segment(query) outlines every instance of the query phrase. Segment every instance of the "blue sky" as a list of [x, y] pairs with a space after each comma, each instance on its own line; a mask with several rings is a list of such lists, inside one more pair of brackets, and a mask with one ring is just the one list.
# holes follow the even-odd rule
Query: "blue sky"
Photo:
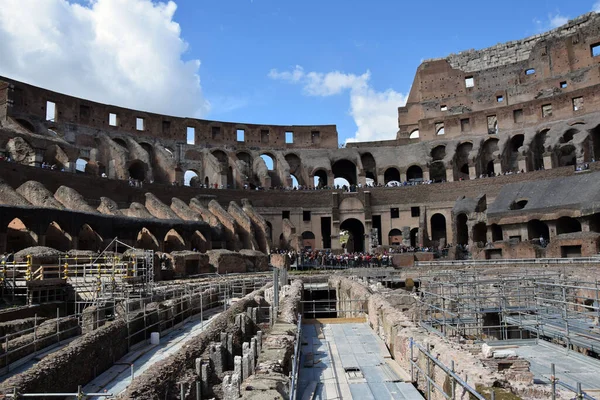
[[[481, 48], [538, 33], [591, 10], [594, 2], [584, 1], [510, 1], [496, 2], [466, 1], [400, 1], [396, 0], [294, 1], [263, 0], [209, 1], [179, 0], [175, 18], [181, 25], [182, 35], [189, 44], [189, 56], [203, 60], [200, 71], [204, 93], [211, 103], [209, 118], [257, 123], [290, 124], [337, 124], [341, 142], [355, 134], [357, 128], [350, 111], [348, 91], [329, 96], [306, 96], [300, 86], [268, 78], [270, 69], [289, 70], [300, 64], [305, 70], [326, 73], [334, 71], [358, 75], [371, 71], [369, 83], [374, 90], [380, 92], [390, 89], [403, 94], [408, 93], [417, 67], [423, 59], [439, 57], [470, 48]], [[398, 127], [390, 125], [389, 134], [393, 138]]]
[[64, 0], [4, 0], [0, 13], [0, 74], [55, 90], [98, 101], [163, 113], [229, 121], [271, 124], [337, 124], [340, 143], [356, 136], [359, 140], [394, 139], [397, 130], [396, 107], [401, 105], [411, 86], [415, 71], [422, 60], [473, 48], [481, 48], [535, 34], [559, 25], [572, 18], [600, 7], [594, 0], [563, 1], [543, 0], [488, 2], [477, 1], [325, 0], [286, 1], [282, 0], [183, 0], [165, 3], [142, 0], [102, 0], [71, 2]]

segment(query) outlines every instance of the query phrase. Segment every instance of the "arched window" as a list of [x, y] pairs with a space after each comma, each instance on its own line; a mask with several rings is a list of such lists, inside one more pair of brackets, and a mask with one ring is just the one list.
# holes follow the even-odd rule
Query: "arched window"
[[409, 167], [406, 173], [407, 177], [407, 181], [411, 182], [415, 182], [422, 181], [423, 179], [423, 174], [422, 169], [418, 166], [414, 165], [410, 167]]
[[273, 170], [275, 169], [275, 165], [274, 158], [271, 156], [267, 154], [262, 154], [260, 157], [263, 159], [266, 165], [268, 170]]
[[420, 137], [420, 133], [418, 129], [416, 129], [411, 132], [409, 136], [409, 139], [415, 139]]
[[196, 187], [200, 183], [199, 180], [197, 172], [193, 170], [187, 170], [184, 174], [184, 184], [185, 186], [189, 186]]

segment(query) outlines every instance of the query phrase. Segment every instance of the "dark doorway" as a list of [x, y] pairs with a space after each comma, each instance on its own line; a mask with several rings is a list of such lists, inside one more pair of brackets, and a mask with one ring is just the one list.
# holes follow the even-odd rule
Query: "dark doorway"
[[466, 214], [462, 213], [457, 216], [456, 221], [457, 239], [457, 243], [463, 245], [468, 245], [468, 235], [467, 218]]
[[364, 243], [364, 235], [365, 233], [364, 226], [361, 221], [351, 218], [346, 220], [340, 224], [340, 230], [345, 230], [349, 232], [349, 237], [347, 247], [348, 252], [363, 252], [365, 248]]

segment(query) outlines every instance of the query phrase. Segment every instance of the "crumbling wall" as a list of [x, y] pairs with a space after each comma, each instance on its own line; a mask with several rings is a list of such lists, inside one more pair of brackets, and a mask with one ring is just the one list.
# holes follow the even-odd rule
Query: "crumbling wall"
[[147, 399], [170, 398], [174, 399], [179, 398], [179, 383], [184, 383], [187, 396], [195, 396], [195, 381], [203, 381], [202, 389], [203, 394], [214, 396], [214, 386], [220, 387], [220, 383], [223, 378], [224, 364], [228, 365], [232, 355], [229, 350], [237, 353], [245, 339], [256, 333], [256, 325], [247, 317], [246, 309], [265, 305], [263, 296], [266, 286], [249, 294], [235, 303], [230, 308], [214, 318], [209, 327], [183, 348], [163, 361], [152, 366], [143, 374], [135, 378], [132, 384], [117, 398], [122, 399], [142, 398]]
[[209, 262], [213, 268], [213, 271], [220, 274], [231, 273], [242, 273], [246, 272], [246, 258], [240, 253], [222, 249], [220, 249], [207, 251], [209, 258]]
[[65, 186], [60, 186], [54, 195], [55, 199], [59, 201], [65, 208], [84, 212], [97, 213], [98, 211], [88, 204], [83, 197], [83, 196], [73, 189], [69, 187]]
[[193, 210], [183, 201], [175, 197], [172, 200], [170, 208], [180, 218], [184, 220], [191, 221], [203, 221], [203, 217], [201, 216], [199, 212]]
[[100, 200], [100, 204], [97, 209], [100, 213], [110, 215], [120, 216], [124, 216], [123, 211], [122, 213], [119, 209], [118, 204], [113, 200], [107, 197], [101, 197]]
[[44, 207], [61, 209], [65, 208], [44, 185], [36, 181], [27, 181], [17, 188], [16, 192], [22, 196], [33, 205], [40, 207]]
[[145, 204], [146, 209], [154, 216], [160, 219], [166, 219], [179, 220], [180, 218], [171, 208], [166, 205], [159, 200], [154, 194], [150, 193], [145, 194], [146, 199]]
[[[346, 298], [351, 299], [361, 299], [367, 296], [366, 301], [367, 320], [372, 329], [383, 339], [394, 359], [406, 371], [410, 371], [411, 348], [409, 344], [411, 340], [426, 348], [444, 364], [448, 366], [454, 361], [456, 373], [460, 376], [468, 376], [468, 382], [472, 387], [487, 388], [492, 387], [503, 388], [518, 395], [526, 390], [529, 396], [541, 398], [549, 395], [543, 388], [534, 390], [518, 382], [509, 381], [505, 375], [486, 367], [482, 361], [470, 352], [468, 346], [448, 341], [436, 335], [431, 333], [412, 322], [410, 314], [399, 310], [403, 307], [398, 307], [385, 295], [371, 292], [365, 285], [360, 282], [334, 275], [329, 281], [331, 286], [338, 289], [338, 301], [342, 301]], [[432, 374], [436, 383], [450, 394], [450, 379], [439, 371]], [[427, 370], [427, 357], [414, 347], [412, 356], [423, 370]], [[425, 388], [427, 383], [421, 373], [417, 378], [418, 387]], [[437, 400], [446, 399], [440, 392], [434, 391], [431, 398]], [[457, 389], [456, 395], [458, 399], [461, 395]], [[410, 300], [406, 300], [404, 304], [410, 304]], [[401, 296], [411, 296], [407, 293]]]
[[227, 249], [232, 250], [240, 250], [239, 240], [236, 234], [236, 222], [234, 218], [224, 210], [222, 206], [215, 200], [211, 200], [208, 205], [208, 209], [220, 222], [224, 228], [225, 232]]
[[228, 209], [228, 213], [234, 218], [236, 222], [237, 232], [242, 242], [242, 247], [246, 249], [258, 250], [259, 248], [258, 244], [257, 244], [251, 219], [248, 216], [242, 209], [235, 201], [230, 201]]
[[6, 380], [0, 384], [0, 392], [9, 392], [16, 388], [19, 393], [39, 393], [76, 392], [78, 386], [90, 381], [127, 353], [127, 327], [126, 322], [120, 319], [109, 323], [97, 330], [74, 340], [66, 347], [44, 358], [32, 367], [24, 372]]
[[271, 245], [269, 238], [272, 233], [264, 218], [255, 210], [251, 203], [249, 199], [242, 199], [243, 210], [248, 216], [252, 222], [253, 227], [256, 240], [258, 244], [260, 250], [266, 253], [270, 253]]
[[11, 186], [6, 183], [0, 178], [0, 204], [4, 204], [16, 206], [29, 206], [32, 204], [24, 198], [22, 195], [15, 191]]

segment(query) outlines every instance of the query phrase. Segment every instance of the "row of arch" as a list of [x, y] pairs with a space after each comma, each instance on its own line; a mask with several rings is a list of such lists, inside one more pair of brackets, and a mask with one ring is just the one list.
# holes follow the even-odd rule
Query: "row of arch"
[[[29, 229], [21, 219], [15, 217], [7, 226], [6, 248], [7, 252], [16, 252], [32, 246], [42, 245], [62, 251], [68, 251], [72, 249], [98, 251], [103, 250], [106, 243], [105, 239], [86, 223], [81, 226], [76, 237], [77, 244], [75, 245], [73, 236], [63, 229], [54, 221], [50, 223], [46, 229], [42, 231], [44, 238], [43, 243], [35, 232]], [[169, 252], [190, 249], [204, 249], [204, 236], [198, 231], [194, 232], [188, 243], [176, 229], [170, 229], [160, 241], [149, 229], [144, 227], [137, 233], [133, 247], [157, 251]]]

